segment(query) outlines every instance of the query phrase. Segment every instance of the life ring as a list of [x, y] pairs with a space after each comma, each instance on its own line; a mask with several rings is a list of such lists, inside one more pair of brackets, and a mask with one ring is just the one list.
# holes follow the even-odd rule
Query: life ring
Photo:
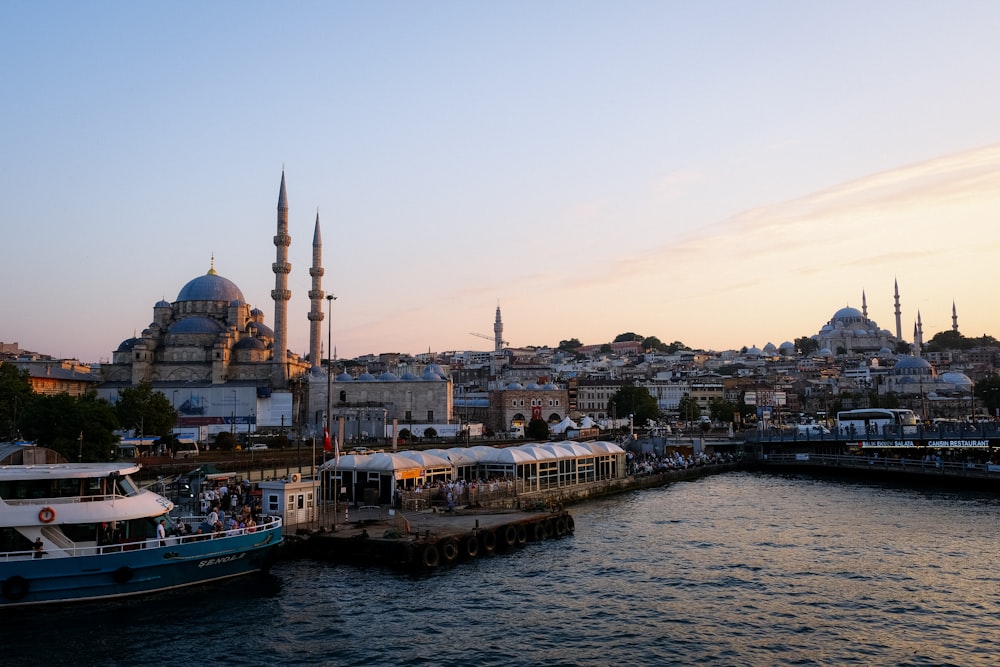
[[547, 536], [547, 531], [545, 527], [542, 523], [536, 523], [533, 528], [533, 538], [536, 542], [545, 540]]
[[112, 576], [115, 582], [122, 584], [128, 583], [133, 577], [133, 570], [127, 566], [122, 566], [113, 572]]
[[464, 551], [466, 558], [473, 559], [477, 557], [479, 553], [479, 541], [476, 535], [469, 535], [464, 542]]
[[454, 562], [459, 557], [459, 550], [457, 542], [454, 540], [446, 540], [442, 546], [441, 550], [441, 554], [444, 561], [449, 564]]
[[493, 553], [497, 545], [497, 538], [495, 533], [491, 530], [483, 531], [480, 536], [482, 550], [488, 554]]
[[440, 559], [440, 554], [435, 544], [429, 544], [424, 547], [421, 556], [421, 561], [424, 566], [431, 569], [435, 568], [439, 565]]
[[504, 530], [503, 538], [504, 542], [507, 547], [512, 547], [516, 544], [517, 540], [517, 530], [516, 526], [512, 525], [507, 525]]
[[39, 512], [38, 517], [41, 522], [46, 524], [50, 523], [55, 520], [56, 514], [53, 508], [47, 506], [42, 508]]
[[23, 576], [15, 575], [6, 579], [2, 585], [2, 593], [5, 598], [11, 601], [18, 601], [24, 598], [27, 594], [29, 590], [29, 583]]

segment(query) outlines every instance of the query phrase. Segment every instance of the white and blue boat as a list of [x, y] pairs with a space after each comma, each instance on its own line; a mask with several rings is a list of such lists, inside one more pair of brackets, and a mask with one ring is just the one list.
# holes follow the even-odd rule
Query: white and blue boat
[[[256, 526], [190, 535], [172, 535], [175, 520], [169, 515], [174, 507], [169, 499], [138, 486], [131, 478], [141, 467], [133, 463], [48, 463], [44, 464], [0, 466], [0, 608], [15, 606], [123, 597], [183, 587], [267, 570], [282, 538], [281, 517], [260, 516]], [[160, 540], [156, 528], [162, 519], [167, 536]], [[187, 523], [197, 528], [201, 518], [188, 518]]]

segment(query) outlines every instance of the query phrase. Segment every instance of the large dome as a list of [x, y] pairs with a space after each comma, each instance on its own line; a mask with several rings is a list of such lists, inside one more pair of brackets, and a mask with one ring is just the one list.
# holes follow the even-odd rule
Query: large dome
[[188, 301], [223, 301], [230, 303], [235, 300], [245, 304], [245, 299], [240, 289], [231, 281], [219, 275], [212, 269], [205, 275], [197, 277], [188, 282], [180, 291], [177, 298], [177, 302]]
[[862, 321], [865, 319], [862, 313], [858, 309], [850, 307], [845, 307], [837, 311], [833, 316], [830, 323], [838, 323], [838, 322], [846, 324]]

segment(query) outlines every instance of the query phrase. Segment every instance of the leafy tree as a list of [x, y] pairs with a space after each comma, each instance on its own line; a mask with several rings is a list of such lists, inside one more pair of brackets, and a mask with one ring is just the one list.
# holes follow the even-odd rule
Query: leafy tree
[[578, 348], [582, 347], [582, 343], [576, 338], [572, 338], [568, 340], [562, 340], [559, 344], [557, 349], [570, 352], [575, 352]]
[[644, 425], [651, 421], [655, 422], [659, 416], [659, 410], [656, 400], [644, 386], [627, 385], [619, 389], [611, 398], [608, 403], [607, 412], [619, 418], [623, 418], [630, 414], [633, 416], [633, 425]]
[[734, 421], [734, 416], [739, 411], [739, 407], [734, 403], [718, 397], [714, 397], [709, 400], [709, 415], [713, 421], [725, 423]]
[[178, 414], [164, 394], [154, 390], [151, 383], [143, 382], [136, 386], [121, 390], [116, 408], [119, 420], [123, 427], [147, 435], [158, 435], [165, 441], [171, 440]]
[[897, 354], [910, 354], [910, 344], [904, 341], [898, 341], [895, 346], [894, 351]]
[[663, 351], [667, 349], [667, 345], [662, 342], [657, 336], [651, 336], [646, 338], [643, 340], [644, 350], [650, 350]]
[[47, 396], [36, 396], [25, 416], [24, 433], [26, 437], [59, 452], [69, 460], [106, 461], [112, 458], [114, 444], [119, 440], [114, 433], [119, 425], [114, 409], [106, 400], [98, 398], [97, 393], [92, 391], [80, 397], [73, 397], [64, 393]]
[[7, 439], [16, 440], [20, 435], [22, 422], [25, 414], [35, 397], [29, 379], [28, 370], [21, 371], [14, 365], [0, 363], [0, 439]]
[[938, 352], [952, 350], [964, 350], [972, 347], [972, 342], [964, 337], [960, 332], [952, 330], [948, 330], [937, 333], [927, 342], [926, 347], [927, 351]]
[[694, 421], [699, 419], [701, 415], [701, 409], [697, 401], [688, 394], [686, 392], [679, 401], [678, 408], [680, 418], [685, 421]]
[[996, 415], [1000, 409], [1000, 376], [996, 375], [990, 375], [977, 382], [974, 384], [973, 394], [981, 403], [981, 405], [986, 407], [991, 415]]
[[640, 335], [630, 332], [618, 334], [618, 336], [612, 341], [616, 343], [621, 342], [642, 342], [644, 339], [644, 337]]
[[601, 345], [600, 350], [601, 353], [611, 353], [612, 349], [611, 344], [607, 343]]
[[545, 420], [538, 418], [532, 418], [528, 424], [525, 433], [526, 437], [535, 440], [548, 440], [550, 433], [550, 429], [548, 424]]
[[665, 351], [669, 354], [673, 354], [681, 350], [690, 350], [691, 348], [679, 341], [675, 341], [665, 346]]
[[808, 336], [804, 336], [795, 339], [794, 344], [795, 348], [800, 355], [809, 355], [819, 350], [819, 342]]
[[237, 441], [236, 436], [228, 431], [216, 433], [214, 445], [217, 449], [225, 451], [230, 451], [234, 449]]

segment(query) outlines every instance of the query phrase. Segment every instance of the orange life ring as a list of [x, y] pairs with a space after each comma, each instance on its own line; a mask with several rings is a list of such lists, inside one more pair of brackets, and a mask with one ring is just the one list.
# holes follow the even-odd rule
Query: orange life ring
[[40, 511], [38, 515], [39, 520], [43, 523], [47, 524], [52, 522], [56, 517], [55, 511], [50, 507], [43, 507]]

